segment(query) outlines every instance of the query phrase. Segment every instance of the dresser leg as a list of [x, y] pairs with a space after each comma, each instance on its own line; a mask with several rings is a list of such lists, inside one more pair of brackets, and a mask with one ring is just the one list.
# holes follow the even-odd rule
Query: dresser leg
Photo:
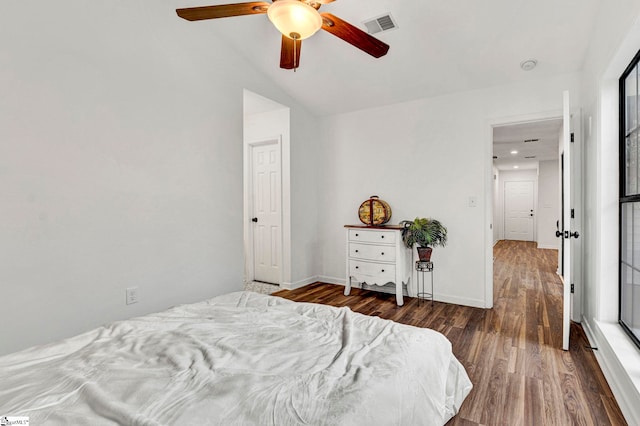
[[345, 286], [344, 295], [347, 296], [350, 294], [351, 286], [351, 277], [349, 276], [346, 281]]
[[403, 299], [402, 282], [401, 280], [397, 280], [396, 283], [396, 297], [398, 307], [403, 305]]

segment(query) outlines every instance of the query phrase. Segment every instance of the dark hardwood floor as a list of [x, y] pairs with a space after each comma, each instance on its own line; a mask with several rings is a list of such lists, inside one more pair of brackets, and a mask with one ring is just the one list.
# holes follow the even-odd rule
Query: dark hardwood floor
[[354, 311], [416, 326], [432, 328], [444, 334], [452, 343], [454, 353], [466, 368], [474, 387], [458, 413], [447, 425], [627, 425], [582, 331], [580, 324], [572, 324], [570, 351], [561, 350], [562, 328], [562, 287], [557, 273], [557, 250], [537, 250], [533, 242], [500, 241], [494, 249], [494, 309], [487, 310], [437, 302], [433, 304], [406, 297], [404, 306], [398, 307], [392, 294], [353, 289], [350, 296], [343, 296], [343, 286], [316, 283], [291, 291], [284, 290], [273, 294], [291, 300], [349, 307]]

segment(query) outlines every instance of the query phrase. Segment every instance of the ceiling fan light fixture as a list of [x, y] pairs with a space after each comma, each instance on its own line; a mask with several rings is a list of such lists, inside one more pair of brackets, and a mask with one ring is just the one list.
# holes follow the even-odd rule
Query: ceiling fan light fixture
[[278, 0], [269, 6], [267, 13], [269, 19], [282, 34], [290, 38], [297, 40], [302, 40], [309, 37], [319, 30], [322, 26], [322, 18], [316, 9], [309, 5], [299, 0]]

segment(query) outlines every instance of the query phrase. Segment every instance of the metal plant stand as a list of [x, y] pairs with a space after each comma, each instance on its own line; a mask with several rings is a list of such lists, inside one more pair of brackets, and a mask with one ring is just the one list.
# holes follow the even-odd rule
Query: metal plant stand
[[[433, 274], [434, 264], [430, 261], [428, 262], [416, 261], [415, 266], [417, 273], [417, 297], [420, 301], [429, 300], [431, 301], [431, 305], [433, 306], [433, 302], [434, 284]], [[426, 292], [425, 285], [425, 276], [426, 272], [430, 274], [430, 284], [431, 282], [430, 292]]]

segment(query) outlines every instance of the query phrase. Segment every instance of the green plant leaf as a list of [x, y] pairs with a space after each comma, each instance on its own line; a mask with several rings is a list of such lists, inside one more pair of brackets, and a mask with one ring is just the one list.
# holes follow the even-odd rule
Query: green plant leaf
[[427, 218], [415, 218], [414, 221], [403, 220], [399, 223], [403, 226], [402, 235], [403, 241], [407, 247], [411, 248], [415, 245], [426, 247], [445, 246], [447, 242], [447, 230], [441, 222], [435, 219]]

